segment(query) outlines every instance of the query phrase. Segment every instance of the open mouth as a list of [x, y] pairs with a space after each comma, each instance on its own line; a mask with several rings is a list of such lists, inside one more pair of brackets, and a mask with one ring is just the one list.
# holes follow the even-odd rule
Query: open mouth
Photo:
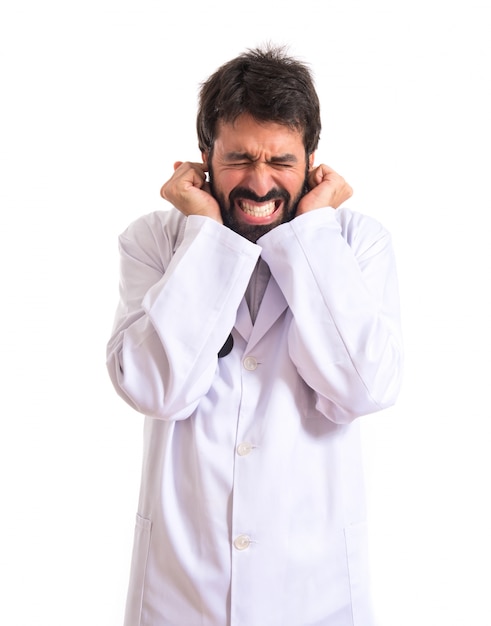
[[242, 212], [248, 216], [252, 218], [259, 219], [263, 219], [268, 218], [274, 214], [281, 204], [281, 200], [272, 200], [265, 203], [257, 204], [247, 200], [240, 200], [238, 204]]

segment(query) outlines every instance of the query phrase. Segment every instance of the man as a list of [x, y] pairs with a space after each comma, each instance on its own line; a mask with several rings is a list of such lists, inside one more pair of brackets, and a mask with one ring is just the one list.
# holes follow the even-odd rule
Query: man
[[339, 206], [352, 194], [349, 185], [329, 167], [313, 162], [320, 134], [319, 103], [308, 68], [279, 49], [250, 50], [218, 69], [201, 87], [197, 124], [201, 162], [176, 162], [174, 173], [160, 193], [174, 208], [139, 218], [121, 236], [121, 299], [108, 352], [108, 367], [115, 389], [136, 410], [146, 415], [142, 478], [125, 626], [366, 626], [371, 624], [366, 558], [365, 515], [357, 418], [393, 404], [400, 384], [401, 356], [397, 286], [390, 236], [378, 222]]

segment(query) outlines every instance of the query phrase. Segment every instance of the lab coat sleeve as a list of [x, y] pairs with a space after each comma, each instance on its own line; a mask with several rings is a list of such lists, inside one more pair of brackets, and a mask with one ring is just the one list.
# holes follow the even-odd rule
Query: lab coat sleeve
[[192, 216], [187, 218], [182, 242], [173, 255], [171, 243], [166, 244], [161, 224], [149, 224], [146, 219], [137, 220], [119, 239], [121, 264], [120, 299], [112, 335], [107, 347], [107, 366], [113, 385], [124, 400], [141, 413], [161, 419], [176, 420], [188, 417], [211, 386], [217, 364], [217, 354], [234, 325], [237, 310], [259, 255], [260, 248], [207, 217]]
[[300, 375], [316, 395], [316, 409], [335, 422], [348, 422], [359, 416], [380, 410], [393, 404], [400, 388], [402, 368], [402, 347], [397, 276], [390, 235], [378, 222], [363, 215], [342, 209], [323, 208], [303, 215], [273, 230], [258, 241], [262, 248], [262, 255], [284, 295], [293, 314], [293, 320], [289, 334], [289, 353]]

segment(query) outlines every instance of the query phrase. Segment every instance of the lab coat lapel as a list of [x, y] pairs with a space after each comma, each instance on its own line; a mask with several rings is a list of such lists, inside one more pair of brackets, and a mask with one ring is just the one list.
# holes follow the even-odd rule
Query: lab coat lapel
[[235, 325], [235, 328], [248, 343], [253, 327], [252, 321], [247, 303], [245, 297], [244, 297], [241, 302], [238, 309], [237, 314]]
[[255, 323], [253, 324], [248, 306], [245, 297], [240, 303], [235, 324], [235, 328], [248, 343], [248, 350], [250, 350], [264, 335], [288, 306], [285, 298], [274, 278], [271, 276], [262, 300]]
[[[286, 300], [273, 276], [271, 276], [268, 283], [263, 299], [259, 308], [255, 323], [252, 327], [252, 331], [249, 338], [248, 350], [252, 349], [256, 344], [267, 332], [287, 307], [288, 305]], [[246, 309], [250, 319], [248, 308], [246, 303]]]

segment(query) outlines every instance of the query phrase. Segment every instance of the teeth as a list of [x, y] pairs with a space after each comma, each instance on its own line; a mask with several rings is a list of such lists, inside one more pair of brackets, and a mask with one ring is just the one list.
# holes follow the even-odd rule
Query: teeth
[[241, 209], [247, 214], [256, 217], [266, 217], [270, 215], [274, 212], [275, 208], [275, 202], [273, 201], [263, 205], [259, 206], [250, 204], [245, 201], [241, 201]]

